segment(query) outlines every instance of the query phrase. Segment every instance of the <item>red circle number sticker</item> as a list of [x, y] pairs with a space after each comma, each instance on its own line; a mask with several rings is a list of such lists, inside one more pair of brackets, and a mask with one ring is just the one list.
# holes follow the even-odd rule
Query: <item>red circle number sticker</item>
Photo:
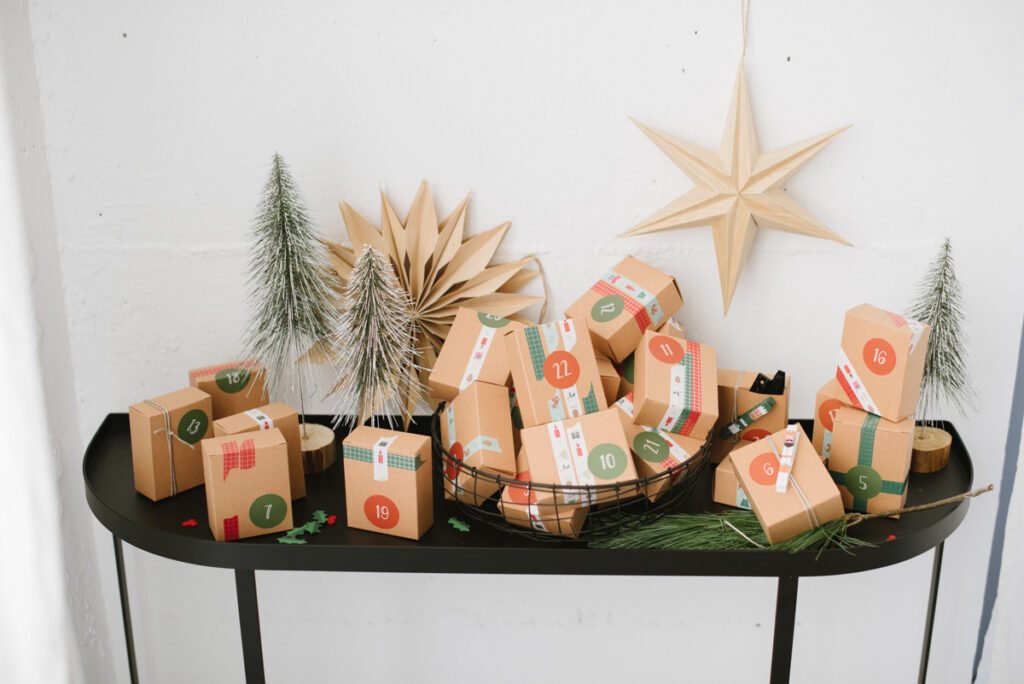
[[[516, 504], [523, 504], [536, 503], [536, 494], [530, 490], [530, 488], [519, 485], [509, 485], [507, 489], [510, 501]], [[521, 471], [514, 476], [517, 481], [526, 482], [530, 481], [530, 471]]]
[[871, 338], [865, 345], [863, 349], [863, 360], [868, 370], [874, 374], [882, 376], [886, 375], [893, 371], [895, 365], [896, 359], [894, 348], [887, 340], [880, 338]]
[[752, 479], [757, 483], [763, 485], [774, 485], [777, 478], [779, 466], [778, 458], [773, 453], [765, 452], [753, 459], [749, 467], [749, 473]]
[[446, 459], [445, 464], [445, 472], [446, 478], [450, 481], [454, 481], [458, 474], [460, 469], [459, 463], [464, 460], [464, 451], [461, 442], [456, 442], [448, 449], [453, 459]]
[[756, 441], [764, 438], [772, 434], [766, 430], [758, 428], [752, 428], [741, 434], [741, 439], [745, 441]]
[[828, 399], [819, 406], [818, 413], [818, 418], [825, 429], [830, 432], [833, 430], [833, 412], [843, 407], [843, 403], [835, 399]]
[[566, 389], [576, 384], [580, 375], [580, 368], [579, 363], [575, 356], [569, 352], [562, 350], [556, 350], [547, 356], [544, 362], [544, 375], [547, 382], [552, 386], [559, 389]]
[[662, 335], [653, 336], [649, 344], [649, 349], [654, 358], [663, 363], [668, 364], [675, 364], [682, 360], [684, 355], [684, 349], [680, 342], [674, 338]]
[[385, 496], [381, 495], [372, 495], [366, 499], [364, 506], [364, 513], [369, 522], [375, 526], [382, 529], [390, 529], [395, 527], [399, 521], [399, 511], [397, 506], [392, 500]]

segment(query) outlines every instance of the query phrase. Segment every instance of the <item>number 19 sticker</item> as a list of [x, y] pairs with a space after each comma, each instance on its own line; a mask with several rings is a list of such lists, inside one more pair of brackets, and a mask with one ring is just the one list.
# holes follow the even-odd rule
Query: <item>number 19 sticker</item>
[[399, 510], [395, 502], [383, 495], [371, 495], [364, 503], [364, 513], [369, 522], [375, 526], [382, 529], [392, 529], [399, 523]]

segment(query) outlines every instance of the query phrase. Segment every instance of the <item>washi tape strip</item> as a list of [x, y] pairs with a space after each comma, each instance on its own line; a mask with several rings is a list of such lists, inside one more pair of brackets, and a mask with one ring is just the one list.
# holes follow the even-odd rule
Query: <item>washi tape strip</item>
[[589, 503], [589, 498], [580, 487], [594, 484], [594, 479], [586, 464], [587, 452], [586, 443], [580, 426], [566, 427], [563, 421], [547, 424], [549, 440], [555, 458], [558, 477], [561, 485], [571, 488], [565, 491], [563, 495], [567, 504]]
[[[811, 528], [816, 528], [820, 526], [813, 506], [799, 484], [796, 477], [790, 474], [789, 481], [793, 486], [793, 490], [802, 506]], [[779, 461], [781, 471], [781, 465], [782, 457], [772, 438], [768, 437], [761, 441], [766, 441], [774, 454]], [[776, 480], [776, 491], [783, 494], [786, 492], [779, 492]]]
[[223, 463], [223, 480], [226, 480], [230, 472], [235, 469], [242, 470], [248, 470], [255, 467], [256, 461], [255, 445], [253, 439], [247, 439], [242, 441], [241, 445], [235, 441], [230, 441], [223, 443], [222, 447]]
[[669, 405], [658, 426], [672, 433], [687, 435], [691, 433], [702, 411], [701, 349], [699, 343], [686, 341], [686, 349], [682, 359], [676, 364], [669, 367]]
[[497, 333], [498, 329], [483, 324], [476, 339], [460, 381], [459, 392], [465, 390], [472, 382], [478, 378]]
[[909, 346], [910, 354], [914, 351], [919, 342], [924, 330], [924, 324], [918, 321], [912, 319], [908, 319], [897, 313], [889, 311], [884, 311], [897, 327], [909, 327], [911, 331], [911, 338]]
[[625, 310], [628, 311], [638, 326], [641, 333], [650, 327], [658, 328], [664, 318], [664, 312], [654, 295], [638, 284], [626, 277], [613, 271], [609, 273], [592, 286], [592, 290], [601, 296], [618, 295], [622, 297]]
[[794, 464], [797, 445], [799, 439], [800, 433], [795, 424], [787, 426], [786, 431], [784, 445], [781, 456], [779, 460], [779, 469], [778, 476], [776, 480], [776, 491], [780, 493], [785, 493], [788, 487], [792, 470]]
[[840, 349], [840, 362], [837, 367], [836, 378], [853, 405], [870, 413], [879, 414], [877, 406], [866, 387], [865, 387], [853, 365], [844, 350]]
[[736, 435], [762, 417], [768, 414], [776, 406], [776, 401], [772, 396], [762, 401], [746, 412], [739, 416], [731, 423], [721, 430], [720, 434], [720, 438], [725, 439]]
[[255, 421], [259, 427], [261, 431], [272, 429], [274, 426], [274, 421], [259, 409], [253, 409], [243, 412], [247, 415]]
[[383, 482], [388, 480], [388, 451], [390, 446], [397, 440], [397, 436], [391, 436], [378, 439], [373, 448], [373, 458], [374, 480]]

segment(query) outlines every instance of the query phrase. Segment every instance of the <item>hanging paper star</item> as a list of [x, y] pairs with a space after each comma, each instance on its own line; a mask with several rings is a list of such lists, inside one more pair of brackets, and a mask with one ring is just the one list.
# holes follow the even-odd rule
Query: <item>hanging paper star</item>
[[678, 228], [689, 228], [710, 225], [712, 229], [725, 311], [729, 308], [741, 270], [758, 228], [768, 228], [833, 240], [848, 245], [847, 241], [824, 226], [778, 187], [806, 162], [848, 127], [840, 128], [768, 153], [761, 153], [758, 147], [744, 71], [741, 63], [737, 77], [729, 115], [718, 154], [634, 122], [694, 182], [694, 188], [624, 234], [628, 236]]

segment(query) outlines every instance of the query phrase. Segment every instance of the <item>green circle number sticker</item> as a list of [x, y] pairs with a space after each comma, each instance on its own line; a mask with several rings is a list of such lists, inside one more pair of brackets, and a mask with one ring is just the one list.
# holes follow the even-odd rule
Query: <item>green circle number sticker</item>
[[611, 480], [619, 476], [625, 471], [628, 457], [619, 446], [609, 443], [602, 443], [593, 448], [588, 455], [588, 467], [597, 478], [604, 480]]
[[621, 296], [614, 294], [602, 297], [594, 304], [591, 310], [591, 317], [598, 322], [607, 322], [616, 318], [624, 310], [624, 301]]
[[854, 497], [858, 499], [871, 499], [880, 493], [882, 488], [882, 478], [874, 469], [869, 466], [858, 465], [850, 469], [847, 473], [844, 481], [847, 488]]
[[216, 384], [223, 392], [230, 393], [237, 393], [246, 387], [250, 378], [251, 374], [247, 368], [235, 367], [222, 370], [218, 372], [215, 377]]
[[632, 448], [643, 460], [654, 463], [660, 463], [668, 457], [669, 453], [669, 446], [664, 437], [653, 431], [645, 431], [636, 435], [632, 443]]
[[478, 320], [485, 326], [491, 328], [501, 328], [506, 326], [510, 323], [509, 319], [481, 312], [478, 312]]
[[276, 494], [265, 494], [255, 499], [249, 508], [249, 517], [251, 522], [259, 528], [266, 529], [275, 527], [283, 522], [287, 513], [287, 503], [282, 497]]
[[635, 384], [634, 378], [635, 372], [635, 354], [631, 354], [622, 362], [622, 369], [624, 378], [631, 384]]
[[178, 423], [177, 430], [178, 437], [189, 444], [194, 444], [200, 441], [206, 434], [209, 422], [208, 416], [200, 409], [192, 409], [184, 414]]

